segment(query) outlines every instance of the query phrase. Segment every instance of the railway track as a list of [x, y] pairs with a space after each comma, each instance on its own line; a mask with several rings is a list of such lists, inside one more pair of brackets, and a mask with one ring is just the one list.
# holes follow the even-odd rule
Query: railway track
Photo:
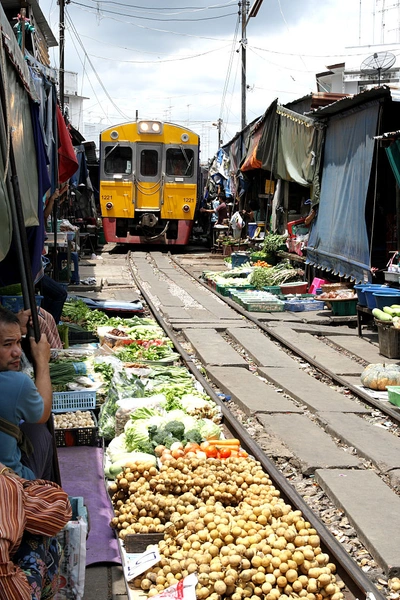
[[[321, 548], [330, 555], [338, 567], [338, 573], [345, 585], [346, 598], [353, 598], [373, 600], [379, 600], [385, 597], [381, 591], [357, 564], [345, 548], [329, 530], [323, 522], [291, 484], [248, 432], [246, 428], [230, 409], [228, 405], [222, 401], [209, 377], [205, 378], [203, 367], [197, 358], [187, 351], [185, 341], [182, 337], [163, 315], [162, 305], [151, 286], [152, 281], [151, 268], [156, 273], [158, 268], [155, 263], [151, 264], [152, 255], [142, 256], [137, 259], [135, 253], [136, 265], [131, 253], [128, 258], [134, 280], [143, 297], [160, 325], [173, 342], [176, 349], [179, 353], [183, 362], [209, 395], [220, 406], [223, 419], [223, 425], [233, 437], [240, 439], [242, 445], [254, 458], [260, 462], [263, 468], [268, 474], [276, 488], [280, 490], [282, 497], [294, 508], [302, 511], [305, 518], [319, 534], [321, 541]], [[243, 313], [237, 306], [231, 306], [239, 313], [248, 319], [251, 323], [270, 336], [272, 331], [253, 317]], [[301, 353], [297, 347], [275, 334], [271, 336], [278, 342], [282, 343], [291, 351], [307, 360], [305, 353]], [[315, 361], [313, 366], [339, 384], [341, 378], [322, 365]], [[164, 270], [161, 281], [165, 290], [171, 285], [168, 281], [167, 271]], [[150, 275], [143, 277], [142, 267], [147, 263], [150, 267]], [[175, 270], [182, 268], [177, 261], [173, 259]], [[227, 299], [220, 296], [220, 300], [228, 304]], [[193, 276], [188, 270], [184, 269], [187, 275]], [[370, 397], [361, 400], [370, 402]], [[392, 593], [389, 598], [397, 598]], [[172, 285], [176, 285], [176, 276]], [[147, 262], [140, 262], [143, 258]], [[179, 279], [181, 286], [183, 279]]]
[[[367, 393], [363, 391], [358, 387], [336, 373], [325, 365], [321, 363], [314, 357], [294, 343], [292, 343], [257, 318], [256, 314], [249, 313], [238, 304], [227, 297], [223, 296], [202, 281], [197, 281], [205, 288], [218, 297], [234, 310], [267, 334], [267, 335], [286, 348], [312, 365], [313, 367], [339, 385], [344, 387], [366, 404], [377, 409], [392, 419], [396, 424], [400, 425], [400, 412], [388, 404], [384, 404]], [[170, 256], [171, 260], [189, 276], [193, 278], [193, 273], [177, 261], [174, 256]]]

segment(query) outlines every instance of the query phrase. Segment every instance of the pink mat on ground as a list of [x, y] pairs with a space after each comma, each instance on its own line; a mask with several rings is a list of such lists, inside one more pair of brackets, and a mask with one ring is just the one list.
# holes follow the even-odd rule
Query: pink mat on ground
[[87, 553], [86, 562], [87, 566], [97, 563], [108, 563], [121, 564], [121, 558], [119, 552], [118, 543], [114, 531], [108, 524], [114, 516], [110, 500], [104, 484], [103, 461], [103, 448], [84, 446], [70, 447], [57, 449], [62, 486], [69, 496], [83, 497], [88, 511], [90, 529], [87, 541]]

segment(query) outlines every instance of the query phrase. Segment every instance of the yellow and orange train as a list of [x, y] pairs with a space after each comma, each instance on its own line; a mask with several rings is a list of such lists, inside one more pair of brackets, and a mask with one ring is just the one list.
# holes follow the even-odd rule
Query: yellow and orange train
[[105, 241], [129, 244], [149, 244], [184, 245], [188, 243], [192, 228], [198, 199], [199, 159], [199, 136], [191, 130], [178, 125], [157, 121], [145, 120], [116, 125], [105, 130], [100, 134], [100, 202]]

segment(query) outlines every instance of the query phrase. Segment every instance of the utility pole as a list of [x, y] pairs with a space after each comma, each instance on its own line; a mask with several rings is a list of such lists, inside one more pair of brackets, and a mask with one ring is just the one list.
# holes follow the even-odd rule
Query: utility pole
[[59, 88], [60, 106], [62, 114], [64, 113], [64, 56], [65, 34], [65, 27], [64, 0], [59, 0]]
[[246, 49], [247, 44], [246, 33], [246, 16], [247, 0], [240, 0], [239, 3], [239, 8], [241, 15], [242, 28], [241, 49], [241, 65], [242, 69], [241, 88], [241, 127], [243, 131], [247, 123], [246, 116]]
[[242, 131], [246, 126], [247, 122], [246, 115], [246, 96], [247, 92], [246, 71], [246, 58], [247, 36], [246, 30], [248, 21], [251, 18], [256, 16], [264, 0], [255, 0], [251, 8], [247, 18], [247, 9], [249, 5], [249, 0], [241, 0], [239, 3], [239, 14], [241, 14], [242, 28], [241, 51], [242, 72], [241, 95], [241, 125]]
[[64, 114], [64, 75], [65, 71], [64, 66], [65, 39], [65, 4], [69, 4], [70, 0], [59, 0], [59, 90], [60, 106], [62, 114]]
[[221, 132], [223, 120], [220, 117], [217, 122], [212, 123], [213, 126], [217, 127], [218, 135], [218, 149], [221, 148], [223, 142], [221, 136]]

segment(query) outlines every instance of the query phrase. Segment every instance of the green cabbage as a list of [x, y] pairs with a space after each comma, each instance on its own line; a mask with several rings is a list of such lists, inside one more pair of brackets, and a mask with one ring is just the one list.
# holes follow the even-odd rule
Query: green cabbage
[[219, 439], [221, 435], [221, 430], [219, 425], [215, 424], [212, 420], [208, 419], [202, 419], [197, 421], [198, 424], [196, 428], [199, 430], [203, 438], [207, 439], [216, 437], [215, 438]]

